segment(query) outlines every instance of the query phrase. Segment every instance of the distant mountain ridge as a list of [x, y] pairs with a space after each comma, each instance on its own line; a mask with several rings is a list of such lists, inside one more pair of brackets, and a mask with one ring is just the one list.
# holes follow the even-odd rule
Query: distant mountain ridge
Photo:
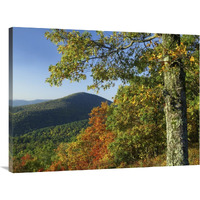
[[16, 106], [21, 106], [35, 104], [51, 100], [52, 99], [38, 99], [34, 100], [10, 100], [9, 104], [10, 102], [10, 106], [11, 105], [15, 107]]
[[10, 120], [12, 127], [10, 135], [15, 136], [24, 134], [30, 131], [45, 127], [52, 126], [60, 125], [76, 121], [87, 119], [89, 118], [89, 114], [93, 108], [101, 105], [101, 102], [107, 101], [109, 105], [112, 102], [100, 96], [82, 92], [81, 93], [77, 93], [61, 98], [54, 100], [47, 101], [35, 104], [21, 106], [13, 107], [11, 111], [11, 115]]

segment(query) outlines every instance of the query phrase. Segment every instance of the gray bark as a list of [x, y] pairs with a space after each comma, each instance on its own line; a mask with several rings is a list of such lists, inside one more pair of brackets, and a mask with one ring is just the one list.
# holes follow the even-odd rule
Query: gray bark
[[188, 158], [188, 142], [187, 131], [186, 98], [185, 78], [185, 74], [181, 60], [182, 59], [172, 60], [170, 54], [169, 56], [168, 51], [176, 48], [176, 45], [180, 45], [180, 35], [166, 34], [162, 34], [163, 44], [163, 48], [164, 48], [163, 52], [165, 69], [164, 72], [164, 91], [163, 91], [165, 98], [165, 111], [166, 121], [167, 143], [167, 166], [185, 165], [189, 165]]

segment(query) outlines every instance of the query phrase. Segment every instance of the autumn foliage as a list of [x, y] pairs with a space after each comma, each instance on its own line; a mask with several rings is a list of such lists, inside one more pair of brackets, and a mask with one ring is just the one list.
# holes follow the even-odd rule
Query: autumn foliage
[[66, 151], [67, 153], [68, 158], [67, 159], [69, 171], [70, 170], [78, 169], [76, 170], [85, 169], [93, 169], [108, 168], [110, 165], [110, 152], [108, 148], [108, 146], [114, 139], [114, 134], [106, 129], [106, 115], [108, 106], [107, 103], [102, 103], [100, 107], [93, 108], [92, 112], [90, 113], [90, 117], [89, 122], [90, 126], [77, 137], [77, 141], [69, 144], [69, 145]]
[[21, 159], [14, 158], [13, 161], [13, 171], [16, 172], [25, 172], [31, 167], [31, 163], [33, 160], [32, 156], [31, 155], [27, 153], [26, 155], [25, 153], [25, 155], [21, 157]]
[[93, 108], [90, 114], [89, 127], [84, 130], [84, 128], [81, 132], [77, 137], [76, 141], [69, 143], [61, 143], [56, 150], [56, 160], [52, 164], [48, 170], [49, 171], [71, 170], [94, 169], [108, 168], [112, 166], [111, 157], [110, 152], [108, 148], [109, 144], [114, 141], [114, 134], [106, 129], [106, 124], [108, 104], [106, 102], [102, 102], [101, 107], [97, 107]]

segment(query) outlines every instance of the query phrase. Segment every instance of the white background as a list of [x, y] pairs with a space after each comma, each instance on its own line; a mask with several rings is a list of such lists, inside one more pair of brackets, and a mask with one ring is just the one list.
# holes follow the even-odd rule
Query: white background
[[117, 1], [101, 0], [97, 1], [93, 0], [67, 0], [63, 1], [59, 0], [36, 0], [32, 1], [22, 0], [9, 0], [0, 2], [0, 70], [0, 91], [1, 95], [0, 100], [0, 183], [0, 196], [2, 200], [13, 199], [21, 200], [28, 199], [67, 199], [71, 200], [76, 199], [98, 200], [111, 199], [155, 199], [198, 199], [199, 192], [200, 166], [176, 167], [150, 168], [124, 169], [84, 171], [32, 173], [15, 174], [9, 173], [7, 169], [8, 165], [8, 28], [13, 26], [18, 27], [60, 28], [75, 29], [118, 31], [149, 32], [165, 33], [200, 34], [199, 17], [199, 7], [198, 0], [183, 1], [167, 0], [169, 1], [151, 0], [146, 0], [132, 1], [125, 0]]

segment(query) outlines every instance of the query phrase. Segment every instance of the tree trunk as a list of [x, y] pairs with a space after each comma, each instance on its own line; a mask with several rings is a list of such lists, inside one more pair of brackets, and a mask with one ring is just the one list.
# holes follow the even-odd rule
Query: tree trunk
[[187, 127], [187, 117], [186, 113], [187, 109], [186, 104], [186, 99], [185, 78], [185, 74], [182, 63], [180, 58], [174, 61], [172, 57], [169, 53], [169, 50], [174, 50], [178, 44], [180, 46], [180, 35], [166, 34], [162, 34], [163, 45], [164, 67], [164, 89], [163, 93], [165, 98], [165, 111], [166, 121], [167, 143], [167, 166], [185, 165], [189, 165], [188, 158], [188, 150]]

